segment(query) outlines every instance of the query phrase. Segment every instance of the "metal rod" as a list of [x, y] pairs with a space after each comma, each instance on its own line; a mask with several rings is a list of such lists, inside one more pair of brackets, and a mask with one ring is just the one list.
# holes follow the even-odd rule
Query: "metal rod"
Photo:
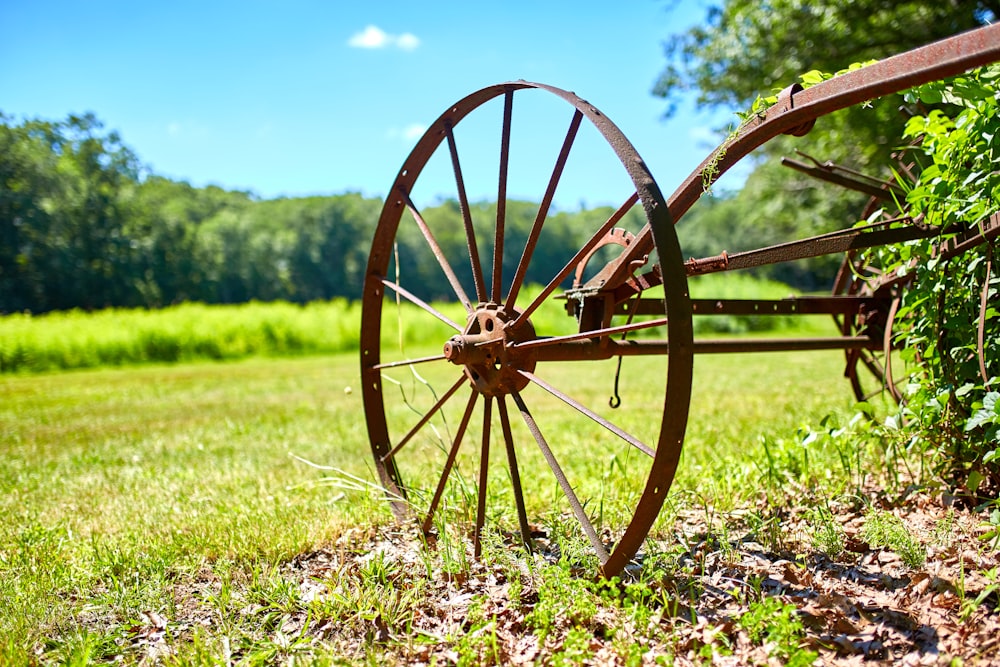
[[480, 558], [482, 551], [481, 538], [483, 528], [485, 524], [486, 500], [488, 481], [488, 469], [490, 445], [490, 438], [492, 407], [493, 397], [488, 395], [485, 398], [484, 409], [478, 490], [478, 500], [474, 539], [474, 555], [476, 559]]
[[459, 388], [467, 379], [463, 372], [459, 378], [437, 402], [418, 422], [403, 438], [398, 444], [382, 457], [383, 461], [390, 459], [398, 453], [410, 440], [440, 409], [444, 404]]
[[[695, 354], [712, 354], [725, 353], [868, 349], [881, 350], [881, 343], [866, 336], [839, 336], [835, 337], [800, 338], [765, 338], [753, 339], [747, 338], [694, 340], [691, 348]], [[534, 348], [533, 355], [538, 362], [569, 361], [586, 361], [608, 359], [618, 356], [652, 356], [669, 354], [671, 344], [666, 340], [634, 340], [618, 341], [603, 337], [599, 342], [587, 341], [562, 342]]]
[[479, 395], [477, 391], [472, 391], [464, 413], [451, 447], [440, 478], [421, 529], [425, 534], [429, 533], [433, 525], [433, 519], [438, 505], [442, 496], [470, 420], [473, 409]]
[[464, 329], [430, 305], [398, 284], [383, 277], [381, 283], [393, 290], [411, 302], [435, 317], [457, 331], [461, 332]]
[[905, 192], [897, 184], [887, 181], [882, 181], [843, 167], [829, 161], [822, 163], [806, 155], [814, 164], [810, 165], [795, 159], [785, 157], [781, 158], [781, 164], [806, 174], [814, 178], [835, 184], [845, 188], [863, 193], [883, 201], [898, 202], [905, 198]]
[[598, 338], [633, 331], [664, 326], [668, 323], [665, 317], [660, 319], [582, 332], [562, 336], [534, 339], [520, 343], [514, 343], [509, 346], [517, 350], [549, 346], [565, 342]]
[[434, 355], [425, 357], [409, 359], [391, 362], [375, 364], [371, 367], [377, 370], [407, 366], [411, 366], [434, 361], [445, 360], [445, 355]]
[[425, 221], [410, 198], [407, 192], [399, 190], [405, 201], [406, 207], [410, 211], [426, 241], [452, 287], [456, 295], [463, 304], [468, 313], [472, 312], [472, 306], [454, 271]]
[[563, 492], [570, 504], [571, 508], [597, 555], [601, 564], [606, 563], [610, 556], [599, 538], [582, 505], [565, 475], [538, 426], [519, 393], [515, 391], [512, 395], [529, 430], [532, 434]]
[[520, 289], [525, 279], [528, 268], [543, 225], [546, 218], [570, 151], [584, 116], [581, 111], [576, 110], [572, 119], [552, 173], [526, 244], [505, 303], [510, 308], [514, 307]]
[[505, 397], [501, 397], [498, 403], [498, 407], [507, 455], [519, 525], [523, 543], [527, 549], [533, 550], [533, 541], [527, 515], [514, 445], [509, 416]]
[[513, 97], [514, 91], [509, 88], [505, 91], [504, 104], [504, 110], [500, 152], [497, 203], [492, 282], [492, 302], [499, 303], [502, 297], [502, 264], [504, 245], [507, 189]]
[[903, 227], [881, 229], [863, 228], [840, 231], [754, 250], [701, 259], [690, 259], [685, 265], [689, 276], [750, 268], [831, 254], [931, 237], [940, 233], [940, 228], [910, 225]]
[[519, 370], [520, 374], [549, 393], [617, 436], [626, 442], [650, 457], [655, 456], [655, 451], [650, 447], [605, 419], [577, 401], [531, 373], [523, 370]]
[[462, 216], [473, 277], [478, 300], [483, 303], [486, 299], [486, 293], [482, 267], [480, 262], [477, 242], [471, 218], [471, 212], [469, 207], [467, 195], [451, 123], [445, 123], [447, 140], [457, 187], [460, 209]]

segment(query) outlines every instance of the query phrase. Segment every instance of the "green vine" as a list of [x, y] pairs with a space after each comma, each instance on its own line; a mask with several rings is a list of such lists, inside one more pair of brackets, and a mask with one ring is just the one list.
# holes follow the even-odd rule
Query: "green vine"
[[925, 84], [906, 93], [908, 103], [921, 106], [923, 113], [909, 120], [902, 139], [910, 144], [908, 156], [917, 163], [919, 174], [915, 182], [900, 177], [910, 217], [941, 230], [937, 237], [869, 250], [869, 263], [880, 267], [884, 274], [913, 277], [896, 320], [906, 325], [898, 335], [902, 357], [917, 370], [911, 377], [903, 418], [910, 423], [911, 444], [943, 454], [941, 470], [952, 485], [972, 495], [996, 495], [1000, 489], [1000, 363], [997, 356], [1000, 322], [996, 299], [1000, 283], [995, 243], [984, 243], [951, 258], [943, 256], [940, 245], [960, 230], [980, 228], [1000, 210], [1000, 144], [994, 140], [1000, 130], [1000, 64], [985, 67], [949, 80]]
[[[719, 164], [724, 157], [731, 142], [752, 122], [758, 119], [764, 120], [770, 108], [777, 104], [780, 89], [775, 89], [771, 95], [765, 96], [758, 95], [751, 104], [748, 110], [735, 112], [740, 121], [736, 127], [732, 129], [717, 149], [710, 160], [702, 170], [702, 189], [705, 194], [711, 194], [711, 188], [719, 175]], [[801, 75], [800, 82], [803, 90], [821, 82], [868, 65], [877, 61], [871, 60], [854, 64], [833, 74], [812, 70]]]

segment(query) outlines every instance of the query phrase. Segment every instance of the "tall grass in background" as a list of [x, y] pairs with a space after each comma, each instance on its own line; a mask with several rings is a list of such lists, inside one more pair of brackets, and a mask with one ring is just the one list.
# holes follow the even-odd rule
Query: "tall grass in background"
[[[135, 309], [112, 309], [89, 313], [78, 310], [41, 315], [19, 314], [0, 316], [0, 373], [29, 373], [109, 366], [203, 360], [233, 360], [256, 356], [292, 356], [343, 352], [358, 349], [362, 305], [341, 299], [300, 305], [283, 302], [253, 302], [237, 305], [211, 305], [188, 303], [157, 310]], [[792, 291], [786, 286], [735, 274], [702, 276], [691, 280], [692, 296], [703, 298], [783, 298]], [[405, 301], [398, 306], [389, 298], [384, 305], [383, 344], [388, 346], [400, 340], [411, 346], [439, 346], [452, 332], [443, 325], [441, 330], [426, 326], [426, 318], [407, 317], [406, 311], [415, 307]], [[744, 333], [788, 326], [790, 317], [721, 317], [696, 318], [696, 332]], [[542, 335], [572, 334], [576, 322], [565, 313], [564, 301], [550, 298], [531, 318]], [[465, 322], [465, 312], [459, 303], [434, 305], [460, 325]], [[527, 305], [542, 289], [536, 286], [525, 288], [519, 301]], [[393, 316], [400, 308], [400, 317]]]
[[360, 323], [360, 304], [335, 299], [329, 302], [315, 302], [302, 306], [283, 302], [212, 305], [189, 303], [157, 310], [133, 309], [112, 309], [90, 313], [79, 311], [55, 312], [39, 316], [16, 314], [0, 318], [0, 372], [33, 372], [146, 363], [166, 363], [197, 360], [231, 360], [254, 356], [283, 356], [340, 352], [356, 348]]

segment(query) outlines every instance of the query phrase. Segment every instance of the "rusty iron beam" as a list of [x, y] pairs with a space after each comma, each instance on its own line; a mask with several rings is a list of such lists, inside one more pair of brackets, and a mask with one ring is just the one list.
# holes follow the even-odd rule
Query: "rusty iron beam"
[[[777, 104], [752, 118], [711, 154], [690, 174], [667, 200], [670, 217], [676, 223], [704, 193], [705, 189], [751, 152], [781, 134], [800, 135], [820, 117], [845, 108], [922, 84], [956, 75], [979, 66], [1000, 60], [1000, 24], [986, 26], [909, 51], [845, 73], [805, 89], [796, 83], [779, 94]], [[591, 284], [607, 285], [614, 289], [628, 280], [631, 263], [653, 248], [651, 230], [646, 226], [626, 250], [596, 275]]]
[[[695, 354], [836, 350], [861, 349], [882, 350], [882, 341], [866, 336], [836, 336], [831, 337], [797, 338], [762, 338], [756, 339], [745, 338], [695, 340], [691, 348]], [[603, 360], [621, 356], [646, 356], [669, 355], [671, 344], [666, 340], [615, 340], [604, 338], [600, 340], [562, 341], [534, 346], [532, 352], [537, 362], [558, 362]], [[545, 339], [538, 339], [543, 344]]]
[[[885, 300], [877, 297], [845, 296], [794, 296], [776, 300], [762, 299], [691, 299], [693, 315], [846, 315], [855, 314], [861, 310], [875, 308]], [[650, 298], [631, 300], [618, 305], [614, 314], [619, 316], [630, 315], [662, 315], [664, 309], [662, 300]]]
[[889, 202], [898, 202], [905, 198], [905, 192], [897, 184], [877, 179], [828, 161], [822, 163], [808, 156], [804, 156], [812, 161], [813, 165], [791, 158], [785, 157], [781, 158], [781, 164], [815, 178]]
[[885, 228], [881, 225], [845, 230], [743, 252], [721, 254], [713, 257], [689, 260], [685, 265], [689, 276], [752, 268], [772, 264], [879, 246], [930, 237], [940, 234], [940, 228], [926, 227], [911, 224], [901, 227]]

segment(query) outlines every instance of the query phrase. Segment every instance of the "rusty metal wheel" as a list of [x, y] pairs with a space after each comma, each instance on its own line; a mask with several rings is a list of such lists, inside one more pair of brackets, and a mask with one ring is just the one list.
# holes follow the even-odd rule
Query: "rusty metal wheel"
[[[893, 337], [896, 318], [909, 277], [893, 277], [885, 275], [879, 267], [871, 263], [865, 253], [850, 250], [845, 255], [833, 284], [832, 295], [837, 296], [871, 297], [873, 304], [851, 315], [838, 315], [834, 318], [843, 336], [868, 336], [881, 343], [878, 349], [845, 349], [846, 362], [844, 375], [849, 381], [856, 399], [865, 404], [881, 394], [887, 395], [897, 406], [903, 401], [902, 388], [907, 376], [903, 369], [892, 369], [892, 352], [896, 345]], [[908, 220], [905, 208], [898, 206], [904, 194], [897, 189], [895, 197], [877, 196], [870, 198], [862, 212], [861, 218], [870, 221], [878, 217], [887, 222]], [[910, 175], [911, 167], [900, 160], [896, 166], [899, 173]], [[881, 186], [892, 192], [895, 181], [889, 181]]]
[[892, 369], [892, 352], [895, 347], [893, 332], [906, 283], [905, 279], [890, 280], [876, 268], [858, 260], [854, 253], [847, 253], [837, 276], [833, 290], [834, 295], [875, 297], [875, 306], [847, 316], [836, 316], [836, 321], [843, 336], [868, 335], [882, 343], [880, 350], [859, 348], [845, 350], [846, 362], [844, 375], [849, 381], [856, 399], [860, 402], [869, 402], [877, 396], [884, 393], [898, 405], [903, 401], [902, 386], [907, 377], [901, 369]]
[[[447, 528], [470, 525], [475, 556], [480, 556], [486, 520], [531, 546], [545, 547], [541, 526], [567, 518], [574, 534], [583, 533], [605, 576], [617, 574], [637, 555], [658, 515], [675, 473], [687, 423], [693, 361], [691, 310], [681, 252], [664, 199], [636, 150], [609, 119], [577, 95], [544, 85], [521, 81], [486, 87], [451, 106], [424, 134], [401, 168], [383, 207], [369, 257], [362, 308], [361, 367], [365, 415], [376, 468], [397, 517], [416, 519], [426, 534], [441, 540]], [[598, 248], [597, 264], [624, 247], [648, 224], [656, 244], [647, 262], [663, 276], [659, 335], [668, 339], [669, 353], [642, 358], [622, 408], [612, 415], [608, 400], [621, 337], [638, 327], [607, 317], [591, 326], [566, 315], [574, 302], [558, 296]], [[572, 185], [573, 170], [594, 170], [621, 184], [621, 197], [590, 230], [569, 230], [552, 208], [559, 184]], [[526, 187], [515, 174], [541, 164], [554, 165], [544, 181], [533, 183], [541, 200], [527, 217], [512, 192]], [[584, 240], [564, 256], [538, 256], [541, 236], [571, 233]], [[542, 118], [555, 118], [551, 145], [519, 138], [519, 129]], [[454, 198], [421, 189], [420, 176], [448, 171]], [[576, 205], [589, 194], [558, 188], [559, 199]], [[423, 277], [434, 273], [449, 287], [447, 294], [432, 291]], [[496, 205], [469, 205], [475, 197], [497, 201]], [[451, 207], [456, 215], [441, 216], [441, 207]], [[489, 474], [503, 463], [504, 474]]]

